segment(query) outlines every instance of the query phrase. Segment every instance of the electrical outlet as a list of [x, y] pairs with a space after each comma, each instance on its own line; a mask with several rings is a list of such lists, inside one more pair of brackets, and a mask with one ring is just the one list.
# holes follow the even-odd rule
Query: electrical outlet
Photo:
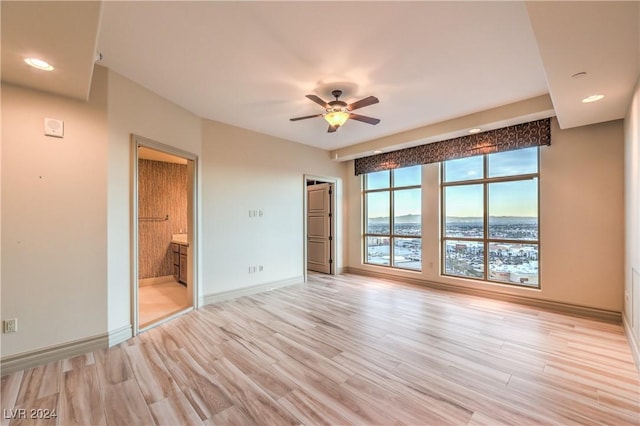
[[4, 321], [4, 325], [3, 330], [4, 333], [12, 333], [17, 332], [17, 318], [12, 318], [14, 319], [9, 319]]

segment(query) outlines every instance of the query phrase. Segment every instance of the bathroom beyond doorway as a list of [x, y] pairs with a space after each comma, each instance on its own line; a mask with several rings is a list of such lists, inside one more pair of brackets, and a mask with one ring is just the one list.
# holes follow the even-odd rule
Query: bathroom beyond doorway
[[135, 147], [135, 178], [134, 198], [136, 202], [135, 213], [135, 275], [138, 279], [134, 286], [133, 320], [136, 333], [149, 328], [192, 309], [194, 305], [194, 276], [193, 272], [194, 258], [193, 238], [190, 232], [194, 223], [193, 214], [195, 171], [195, 160], [175, 152], [167, 146], [167, 150], [155, 143], [134, 137]]

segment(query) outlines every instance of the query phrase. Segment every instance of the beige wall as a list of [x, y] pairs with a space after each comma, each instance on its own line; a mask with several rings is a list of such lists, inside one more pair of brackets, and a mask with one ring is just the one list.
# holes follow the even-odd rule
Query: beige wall
[[620, 312], [622, 308], [624, 241], [623, 210], [623, 141], [622, 121], [617, 121], [560, 131], [554, 118], [552, 130], [552, 146], [541, 148], [540, 191], [541, 290], [530, 289], [441, 276], [439, 272], [439, 165], [434, 164], [423, 166], [423, 268], [422, 272], [402, 271], [362, 264], [361, 209], [360, 177], [353, 177], [353, 161], [349, 166], [348, 181], [349, 229], [348, 264], [350, 268], [386, 273], [456, 286], [473, 288]]
[[[303, 276], [303, 253], [304, 247], [303, 218], [304, 174], [336, 178], [338, 182], [338, 202], [345, 207], [338, 221], [338, 265], [344, 265], [343, 256], [346, 241], [343, 223], [347, 209], [342, 200], [346, 165], [329, 160], [329, 152], [208, 120], [203, 120], [202, 164], [203, 168], [203, 253], [204, 297], [267, 283], [275, 283]], [[252, 265], [264, 265], [263, 272], [249, 274], [247, 268]], [[249, 210], [263, 210], [264, 216], [256, 218], [249, 218]]]
[[[18, 318], [18, 333], [1, 335], [2, 357], [18, 354], [53, 345], [103, 334], [107, 328], [107, 257], [106, 246], [107, 224], [107, 135], [106, 131], [107, 71], [99, 68], [94, 74], [90, 100], [86, 103], [2, 83], [2, 266], [2, 319]], [[64, 139], [44, 136], [44, 117], [64, 119]]]
[[633, 98], [626, 115], [625, 120], [625, 212], [626, 237], [624, 274], [625, 272], [624, 314], [625, 324], [631, 338], [631, 343], [638, 357], [637, 361], [640, 365], [640, 78], [639, 78]]
[[542, 298], [621, 312], [623, 303], [624, 221], [624, 175], [623, 124], [621, 120], [564, 130], [554, 127], [552, 133], [552, 146], [542, 150], [540, 187], [541, 197], [541, 277], [543, 285]]
[[200, 118], [138, 85], [109, 69], [108, 102], [108, 136], [109, 140], [108, 165], [108, 290], [109, 331], [126, 330], [131, 324], [131, 268], [130, 232], [132, 157], [131, 152], [131, 133], [197, 155], [201, 154], [201, 122]]

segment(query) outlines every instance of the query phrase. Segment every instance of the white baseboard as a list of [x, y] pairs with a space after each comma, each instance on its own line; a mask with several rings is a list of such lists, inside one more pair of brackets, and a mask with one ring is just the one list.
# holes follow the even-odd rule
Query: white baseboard
[[380, 272], [351, 267], [347, 267], [345, 272], [354, 274], [379, 278], [441, 290], [482, 297], [535, 307], [555, 312], [586, 318], [594, 319], [610, 323], [621, 324], [622, 318], [621, 312], [559, 302], [516, 295], [495, 292], [483, 289], [476, 289], [460, 286], [446, 284], [417, 278], [403, 277]]
[[66, 343], [59, 345], [55, 345], [19, 354], [6, 357], [0, 360], [0, 371], [2, 376], [18, 371], [26, 369], [82, 354], [96, 350], [108, 347], [108, 333]]
[[132, 337], [132, 327], [128, 325], [104, 334], [89, 337], [57, 345], [47, 347], [10, 356], [0, 359], [0, 375], [4, 375], [67, 358], [106, 348], [122, 342]]
[[622, 315], [624, 329], [630, 346], [631, 352], [634, 358], [635, 363], [638, 374], [640, 377], [640, 341], [636, 337], [633, 332], [630, 325], [627, 320], [625, 315]]
[[287, 279], [276, 281], [229, 291], [204, 295], [200, 300], [200, 306], [221, 302], [272, 290], [298, 284], [303, 284], [304, 280], [303, 276], [298, 276]]
[[111, 347], [123, 342], [133, 337], [132, 327], [131, 325], [127, 325], [121, 327], [114, 330], [109, 331], [108, 340], [108, 346]]

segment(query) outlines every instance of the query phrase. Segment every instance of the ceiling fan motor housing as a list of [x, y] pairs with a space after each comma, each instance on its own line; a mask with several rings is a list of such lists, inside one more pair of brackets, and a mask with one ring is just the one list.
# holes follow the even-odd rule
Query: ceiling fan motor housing
[[332, 101], [328, 103], [329, 107], [325, 109], [328, 112], [332, 112], [343, 111], [345, 110], [347, 106], [346, 102], [340, 101]]
[[326, 109], [327, 112], [333, 112], [344, 111], [346, 108], [348, 104], [346, 102], [339, 100], [339, 98], [342, 94], [342, 90], [334, 90], [333, 89], [332, 94], [336, 99], [327, 103], [328, 107]]

